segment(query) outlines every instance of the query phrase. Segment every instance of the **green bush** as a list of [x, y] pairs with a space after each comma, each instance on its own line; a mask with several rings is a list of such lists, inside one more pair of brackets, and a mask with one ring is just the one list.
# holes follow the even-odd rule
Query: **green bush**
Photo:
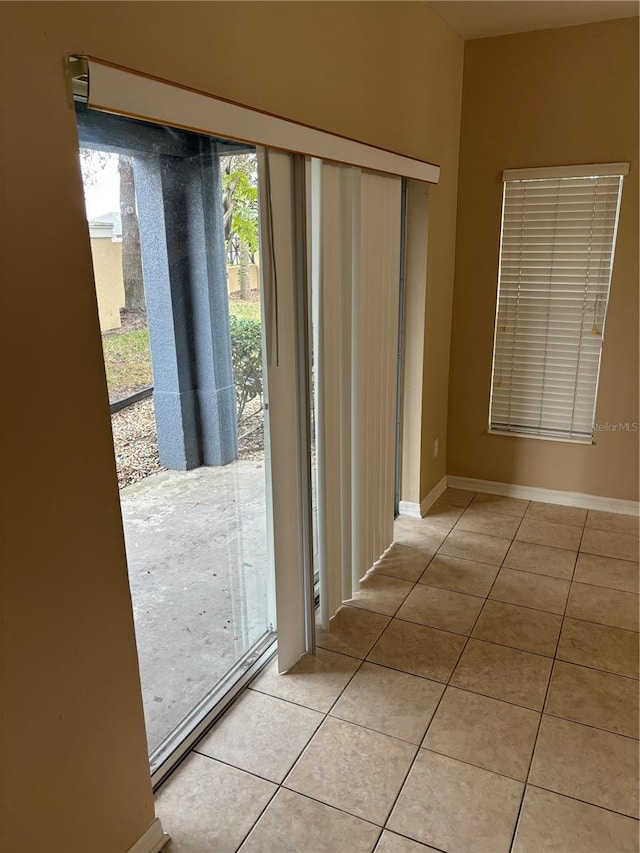
[[240, 318], [232, 314], [229, 318], [230, 326], [232, 360], [237, 406], [237, 420], [240, 424], [247, 403], [257, 398], [261, 401], [263, 388], [262, 377], [262, 354], [261, 327], [260, 322], [252, 319]]

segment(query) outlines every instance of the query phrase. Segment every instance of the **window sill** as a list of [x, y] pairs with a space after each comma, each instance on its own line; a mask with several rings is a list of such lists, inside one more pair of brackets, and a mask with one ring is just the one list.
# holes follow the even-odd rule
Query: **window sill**
[[523, 439], [531, 439], [567, 443], [574, 445], [585, 445], [590, 446], [595, 443], [593, 438], [573, 438], [557, 436], [543, 435], [539, 435], [531, 433], [493, 429], [489, 428], [486, 434], [504, 436]]

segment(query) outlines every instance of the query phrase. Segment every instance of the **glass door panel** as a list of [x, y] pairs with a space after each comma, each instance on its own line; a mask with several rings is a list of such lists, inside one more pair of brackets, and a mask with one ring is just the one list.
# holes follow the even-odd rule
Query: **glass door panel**
[[77, 116], [89, 230], [106, 371], [149, 748], [153, 768], [206, 713], [219, 687], [242, 674], [274, 634], [272, 525], [267, 479], [269, 448], [266, 442], [263, 367], [264, 340], [260, 291], [257, 158], [251, 147], [93, 111], [78, 104]]

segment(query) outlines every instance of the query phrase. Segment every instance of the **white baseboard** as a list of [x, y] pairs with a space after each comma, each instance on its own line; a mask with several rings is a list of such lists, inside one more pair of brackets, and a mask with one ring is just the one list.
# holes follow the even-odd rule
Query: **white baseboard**
[[407, 517], [422, 518], [420, 504], [406, 501], [400, 501], [398, 507], [399, 515]]
[[434, 487], [421, 502], [420, 504], [412, 502], [399, 501], [399, 514], [405, 516], [416, 518], [421, 518], [425, 516], [427, 512], [439, 497], [440, 497], [447, 487], [447, 478], [445, 475]]
[[164, 832], [161, 822], [159, 818], [155, 818], [151, 824], [139, 839], [129, 849], [128, 853], [159, 853], [162, 849], [170, 840], [170, 836]]
[[441, 479], [431, 490], [421, 502], [420, 507], [420, 511], [421, 517], [424, 517], [433, 504], [434, 504], [447, 488], [447, 477], [445, 474]]
[[597, 496], [581, 493], [510, 484], [455, 476], [447, 476], [447, 483], [449, 487], [504, 496], [603, 511], [636, 516], [640, 514], [640, 504], [636, 501], [626, 500]]

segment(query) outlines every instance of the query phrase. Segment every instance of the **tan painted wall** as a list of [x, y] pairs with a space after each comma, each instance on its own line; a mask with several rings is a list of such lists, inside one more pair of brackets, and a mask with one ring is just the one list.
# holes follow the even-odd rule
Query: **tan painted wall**
[[[147, 827], [153, 815], [131, 607], [110, 431], [110, 421], [72, 106], [64, 86], [63, 55], [84, 52], [443, 165], [442, 182], [431, 195], [427, 365], [423, 383], [432, 400], [425, 410], [425, 435], [445, 435], [450, 312], [453, 272], [457, 156], [463, 44], [424, 3], [48, 3], [0, 3], [3, 132], [1, 138], [2, 341], [7, 350], [2, 400], [6, 403], [2, 474], [6, 495], [1, 517], [6, 530], [3, 587], [3, 769], [9, 781], [5, 793], [4, 849], [17, 853], [115, 853], [126, 850]], [[247, 22], [262, 36], [252, 47], [252, 63], [237, 62], [237, 42], [222, 35]], [[34, 252], [34, 211], [55, 212], [56, 227], [43, 233]], [[444, 472], [441, 455], [438, 466], [425, 464], [422, 473], [426, 483]]]
[[638, 18], [467, 42], [465, 54], [456, 272], [451, 354], [448, 474], [628, 499], [638, 499], [638, 433], [610, 432], [597, 434], [593, 446], [487, 435], [501, 211], [501, 173], [504, 168], [623, 161], [631, 162], [631, 172], [624, 186], [618, 240], [603, 353], [596, 422], [638, 422], [638, 34]]
[[[229, 294], [240, 291], [239, 275], [240, 267], [237, 265], [227, 265], [227, 289]], [[259, 268], [258, 264], [249, 264], [249, 281], [251, 290], [255, 290], [259, 289]]]
[[102, 332], [121, 327], [120, 310], [124, 308], [125, 300], [124, 285], [122, 271], [122, 241], [114, 241], [109, 238], [92, 238], [90, 240], [100, 328]]

